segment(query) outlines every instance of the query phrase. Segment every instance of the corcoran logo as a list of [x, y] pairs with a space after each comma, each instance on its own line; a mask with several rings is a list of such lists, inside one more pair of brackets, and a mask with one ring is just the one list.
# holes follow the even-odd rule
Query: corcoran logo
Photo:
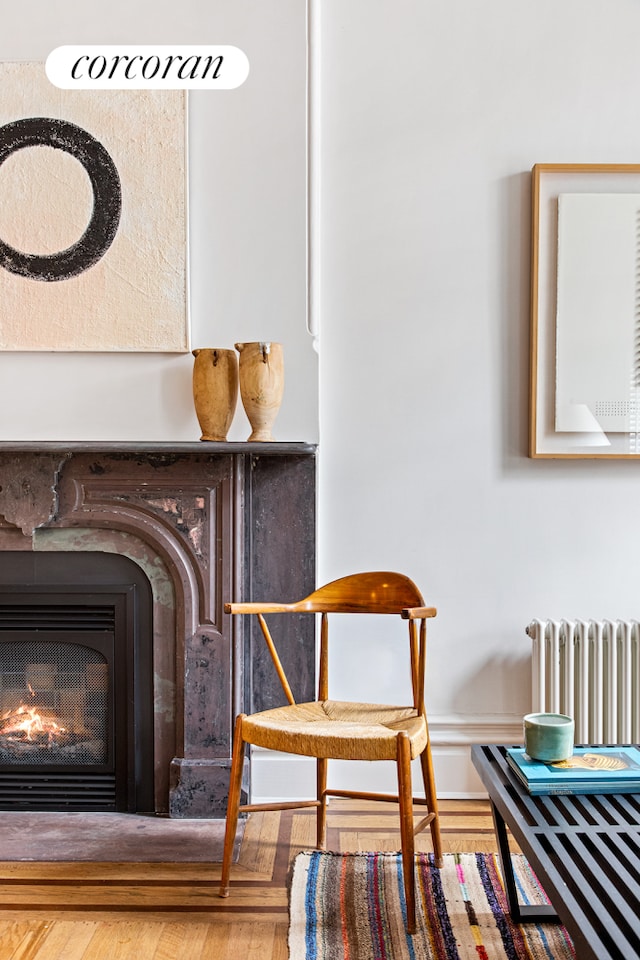
[[47, 77], [52, 84], [62, 89], [108, 89], [112, 90], [159, 89], [229, 90], [240, 86], [247, 78], [249, 71], [249, 60], [239, 47], [224, 45], [191, 45], [187, 46], [167, 45], [122, 45], [67, 45], [55, 48], [47, 58], [45, 67]]

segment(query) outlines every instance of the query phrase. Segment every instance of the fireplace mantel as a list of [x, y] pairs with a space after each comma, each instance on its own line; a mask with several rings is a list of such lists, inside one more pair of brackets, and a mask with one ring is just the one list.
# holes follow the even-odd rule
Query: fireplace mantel
[[[120, 553], [137, 562], [149, 579], [153, 591], [154, 727], [154, 791], [156, 812], [179, 817], [221, 817], [225, 811], [231, 751], [232, 719], [236, 713], [280, 704], [283, 698], [260, 637], [241, 620], [223, 615], [225, 600], [276, 597], [295, 600], [315, 587], [315, 445], [303, 443], [35, 442], [0, 442], [0, 551], [58, 552], [101, 551]], [[284, 626], [280, 651], [288, 673], [297, 679], [297, 697], [313, 698], [314, 625], [302, 617], [299, 623]]]
[[317, 448], [315, 444], [303, 442], [263, 442], [163, 441], [46, 441], [0, 441], [0, 453], [29, 452], [80, 453], [86, 452], [127, 453], [189, 454], [196, 453], [219, 454], [261, 454], [271, 456], [298, 454], [314, 456]]

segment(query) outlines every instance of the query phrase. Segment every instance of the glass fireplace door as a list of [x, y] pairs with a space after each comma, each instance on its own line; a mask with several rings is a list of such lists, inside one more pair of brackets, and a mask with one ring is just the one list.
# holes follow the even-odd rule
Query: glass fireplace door
[[98, 636], [83, 634], [70, 642], [62, 638], [33, 639], [21, 637], [17, 639], [3, 638], [0, 647], [0, 764], [21, 765], [109, 766], [113, 759], [113, 719], [112, 688], [113, 634]]

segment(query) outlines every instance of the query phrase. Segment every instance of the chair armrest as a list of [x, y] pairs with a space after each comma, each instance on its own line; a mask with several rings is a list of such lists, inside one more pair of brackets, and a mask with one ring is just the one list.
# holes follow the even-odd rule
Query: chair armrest
[[232, 603], [228, 602], [224, 604], [224, 612], [228, 614], [250, 614], [283, 613], [292, 612], [292, 609], [295, 605], [283, 603], [261, 602], [244, 602]]
[[406, 608], [401, 611], [401, 618], [409, 620], [431, 618], [437, 616], [437, 609], [433, 607], [415, 607], [413, 608]]

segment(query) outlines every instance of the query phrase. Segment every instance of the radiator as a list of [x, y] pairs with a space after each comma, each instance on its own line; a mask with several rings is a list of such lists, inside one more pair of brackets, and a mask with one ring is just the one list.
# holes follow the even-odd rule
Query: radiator
[[573, 717], [575, 721], [575, 742], [601, 744], [640, 743], [640, 713], [639, 702], [640, 680], [640, 622], [616, 620], [536, 620], [525, 629], [532, 641], [532, 711], [537, 712], [559, 712]]

